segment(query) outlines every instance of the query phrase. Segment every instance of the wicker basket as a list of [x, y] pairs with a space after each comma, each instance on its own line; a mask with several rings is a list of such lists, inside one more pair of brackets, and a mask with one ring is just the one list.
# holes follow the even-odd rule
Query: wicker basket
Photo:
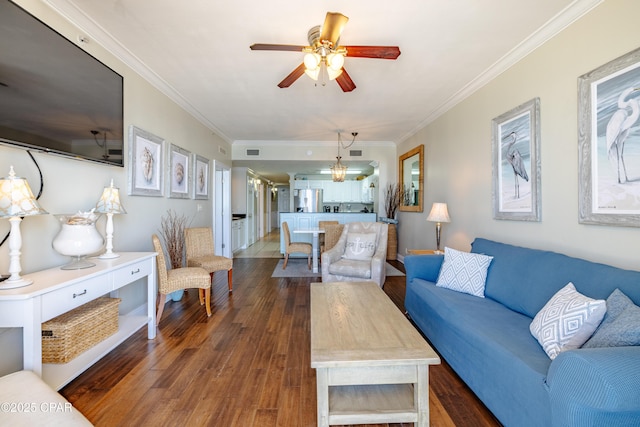
[[66, 363], [93, 346], [117, 332], [118, 328], [118, 307], [120, 302], [120, 298], [101, 297], [46, 322], [42, 324], [42, 363]]
[[387, 260], [397, 260], [397, 233], [396, 224], [388, 223], [388, 232], [387, 255]]

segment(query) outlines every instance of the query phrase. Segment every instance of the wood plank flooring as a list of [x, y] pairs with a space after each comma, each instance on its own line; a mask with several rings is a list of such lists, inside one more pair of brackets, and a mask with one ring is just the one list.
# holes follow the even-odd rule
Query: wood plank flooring
[[[61, 393], [96, 426], [316, 426], [315, 372], [310, 366], [309, 305], [309, 285], [312, 279], [296, 278], [270, 278], [278, 260], [273, 258], [235, 258], [234, 263], [234, 283], [232, 296], [227, 293], [226, 274], [217, 274], [214, 281], [212, 300], [213, 316], [207, 319], [204, 307], [199, 305], [196, 291], [189, 291], [182, 300], [167, 305], [155, 340], [146, 340], [146, 328], [139, 331], [63, 389]], [[500, 426], [495, 418], [444, 363], [430, 369], [430, 400], [431, 426]], [[388, 277], [384, 289], [397, 306], [403, 311], [404, 277]], [[404, 271], [402, 263], [392, 262], [399, 269]], [[398, 427], [404, 424], [389, 424]]]

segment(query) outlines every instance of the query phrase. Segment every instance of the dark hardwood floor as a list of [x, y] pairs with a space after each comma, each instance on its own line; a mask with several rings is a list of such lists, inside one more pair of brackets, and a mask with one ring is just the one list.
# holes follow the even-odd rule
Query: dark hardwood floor
[[[235, 258], [233, 295], [227, 293], [226, 274], [217, 274], [214, 281], [212, 300], [213, 316], [207, 319], [204, 307], [199, 305], [196, 291], [189, 291], [181, 301], [167, 304], [155, 340], [146, 339], [146, 328], [139, 331], [64, 388], [60, 392], [96, 426], [316, 426], [315, 371], [310, 367], [309, 306], [309, 284], [314, 280], [301, 278], [270, 278], [278, 260], [274, 258]], [[500, 426], [495, 419], [444, 362], [430, 368], [430, 413], [432, 426]], [[403, 312], [404, 277], [388, 277], [383, 289]], [[390, 261], [398, 268], [404, 271], [402, 263]]]

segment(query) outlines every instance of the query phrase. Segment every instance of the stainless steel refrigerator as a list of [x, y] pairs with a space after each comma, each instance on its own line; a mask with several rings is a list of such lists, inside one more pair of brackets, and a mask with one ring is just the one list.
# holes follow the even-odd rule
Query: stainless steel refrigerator
[[294, 208], [295, 212], [322, 212], [323, 193], [323, 189], [300, 189], [298, 190], [294, 190]]

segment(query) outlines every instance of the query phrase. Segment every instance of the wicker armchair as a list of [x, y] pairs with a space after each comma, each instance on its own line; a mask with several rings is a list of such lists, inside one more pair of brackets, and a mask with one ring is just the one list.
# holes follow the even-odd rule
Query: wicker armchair
[[166, 295], [175, 291], [198, 287], [199, 291], [200, 305], [206, 304], [206, 308], [207, 316], [211, 316], [211, 285], [209, 273], [205, 269], [194, 267], [186, 267], [167, 270], [163, 249], [158, 236], [154, 234], [152, 238], [154, 249], [157, 253], [158, 286], [158, 290], [160, 294], [156, 317], [156, 325], [159, 324], [164, 308], [166, 301]]
[[207, 227], [200, 227], [198, 228], [185, 228], [186, 261], [188, 267], [199, 267], [203, 268], [209, 272], [211, 283], [213, 283], [214, 273], [218, 271], [227, 271], [229, 293], [232, 293], [232, 282], [233, 260], [227, 257], [215, 255], [214, 251], [213, 236], [212, 229]]
[[285, 243], [285, 256], [283, 266], [285, 270], [288, 262], [289, 255], [293, 253], [303, 253], [308, 255], [308, 268], [311, 269], [311, 264], [312, 246], [310, 243], [302, 242], [291, 242], [290, 232], [287, 222], [282, 222], [282, 231]]

